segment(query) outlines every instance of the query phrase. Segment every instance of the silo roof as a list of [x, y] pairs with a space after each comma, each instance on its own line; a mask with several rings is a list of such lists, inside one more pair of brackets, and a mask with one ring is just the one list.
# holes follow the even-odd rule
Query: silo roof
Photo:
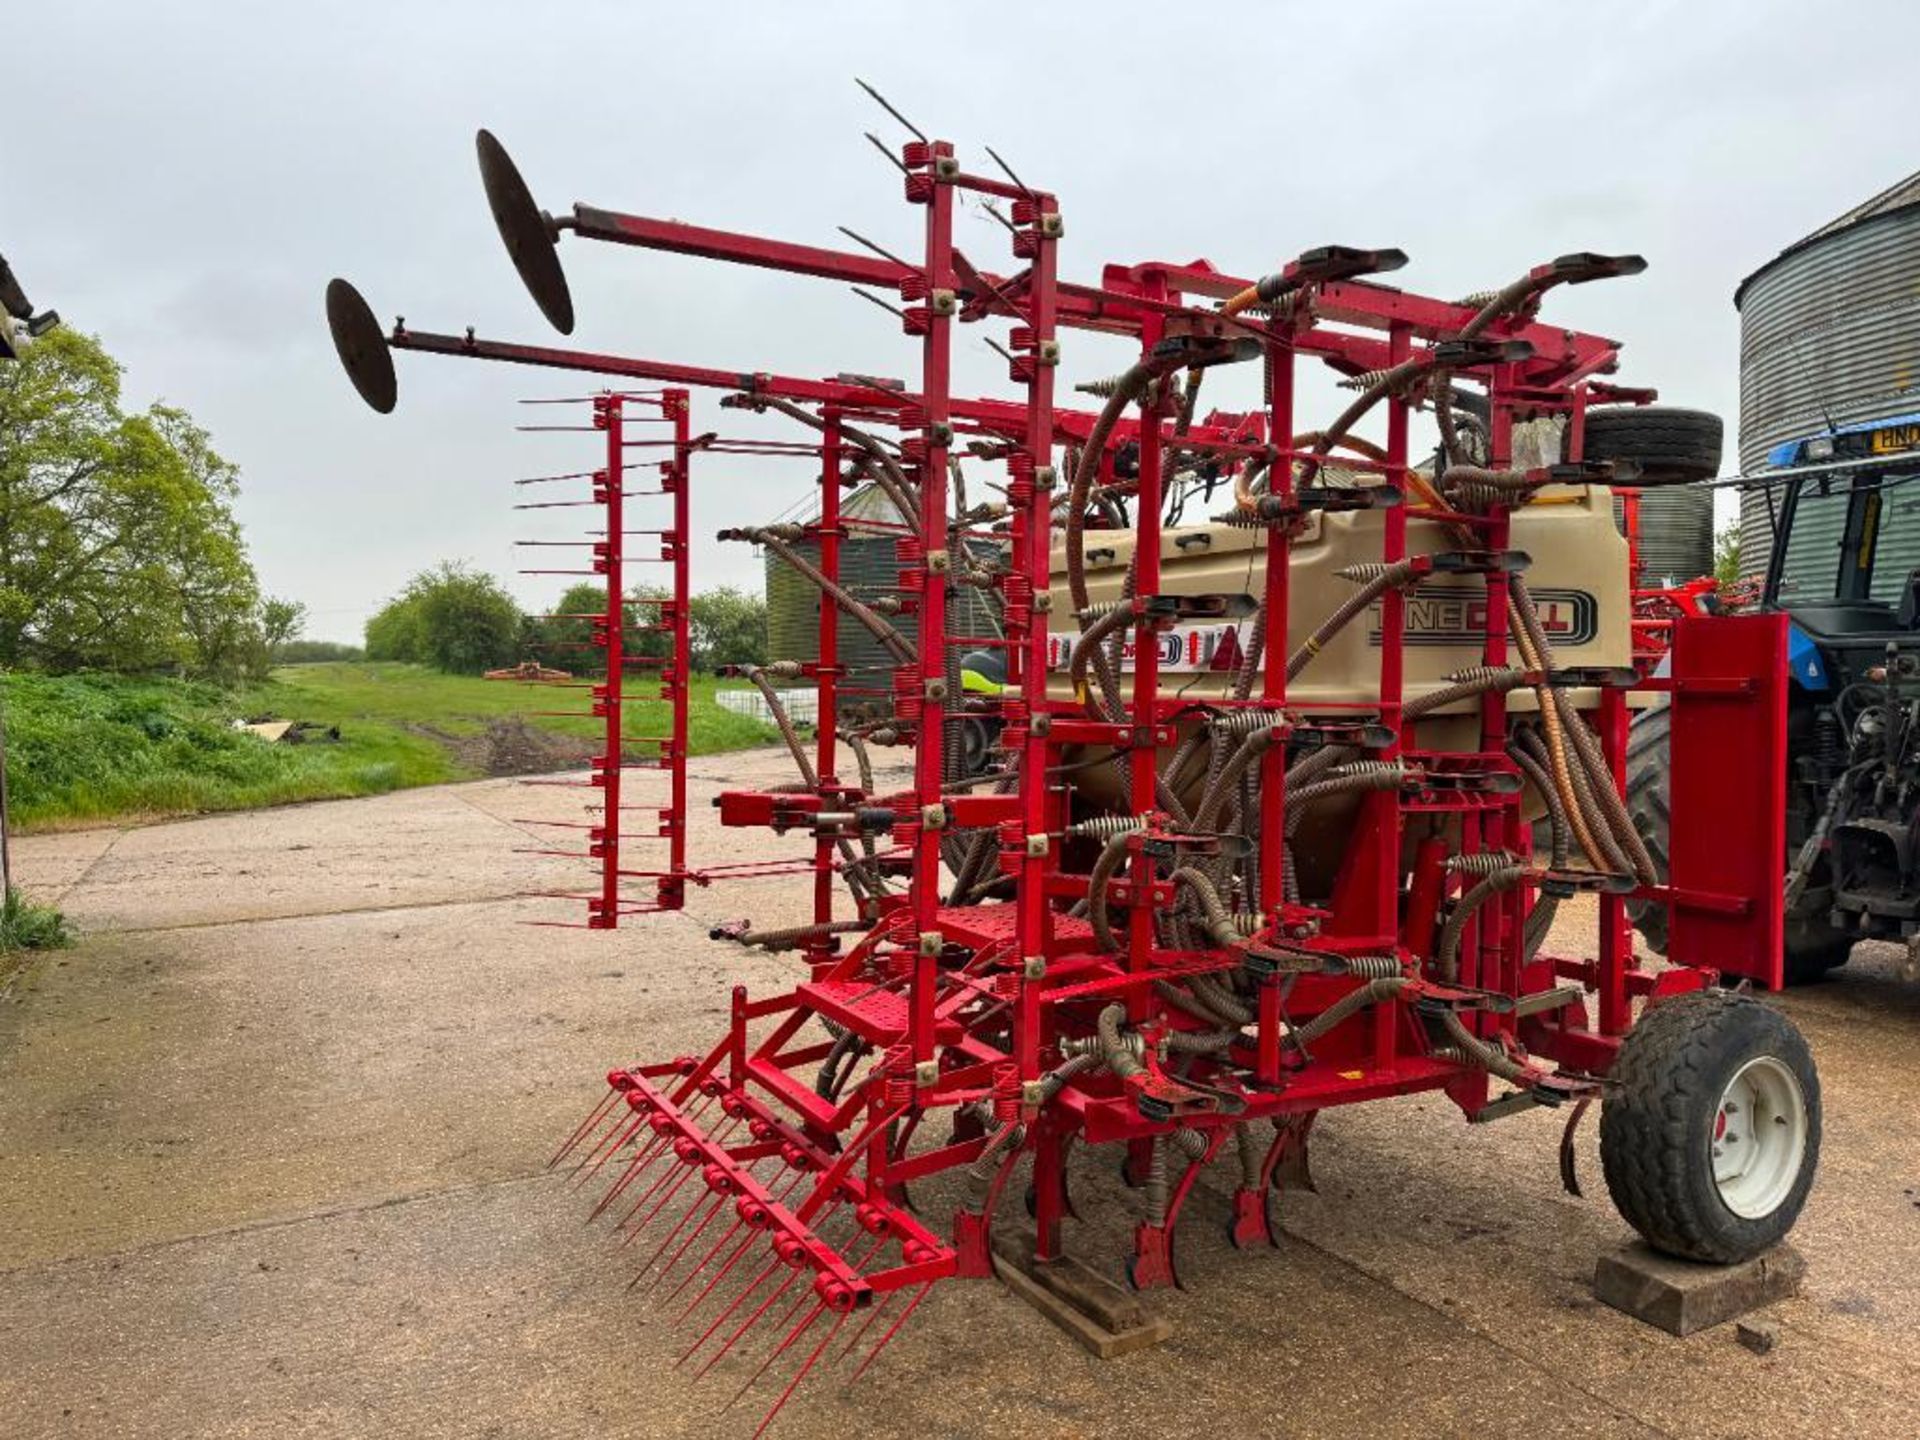
[[1735, 290], [1734, 305], [1738, 308], [1747, 289], [1754, 281], [1783, 261], [1837, 234], [1868, 222], [1882, 219], [1920, 207], [1920, 170], [1848, 210], [1786, 248], [1746, 277]]

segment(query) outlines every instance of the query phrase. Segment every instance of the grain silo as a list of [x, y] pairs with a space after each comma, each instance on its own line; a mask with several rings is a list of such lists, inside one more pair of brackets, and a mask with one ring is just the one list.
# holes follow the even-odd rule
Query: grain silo
[[[901, 567], [896, 547], [903, 521], [880, 487], [868, 485], [846, 494], [839, 507], [845, 532], [839, 548], [839, 577], [857, 598], [869, 600], [897, 594]], [[818, 589], [770, 551], [764, 556], [769, 658], [811, 660], [817, 656], [820, 597]], [[845, 674], [841, 684], [842, 710], [884, 713], [889, 710], [896, 663], [860, 622], [843, 613], [838, 620], [838, 652]], [[1001, 627], [983, 591], [958, 586], [950, 599], [948, 633], [958, 636], [996, 635]], [[911, 642], [917, 639], [915, 618], [910, 614], [891, 618]], [[791, 547], [817, 564], [818, 542], [805, 541]], [[976, 553], [988, 554], [992, 547], [975, 545]]]
[[[1920, 173], [1916, 173], [1838, 217], [1789, 247], [1744, 280], [1733, 297], [1741, 316], [1741, 405], [1739, 449], [1741, 473], [1752, 474], [1768, 467], [1768, 451], [1785, 442], [1920, 410]], [[1770, 545], [1767, 494], [1754, 490], [1741, 497], [1741, 570], [1746, 575], [1763, 574]], [[1902, 575], [1920, 563], [1920, 526], [1885, 533], [1875, 574]], [[1842, 509], [1830, 506], [1795, 525], [1830, 524], [1838, 545]]]

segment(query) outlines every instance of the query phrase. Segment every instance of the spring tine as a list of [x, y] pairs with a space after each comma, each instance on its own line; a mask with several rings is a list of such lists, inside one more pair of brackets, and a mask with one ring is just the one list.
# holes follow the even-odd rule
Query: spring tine
[[619, 1100], [624, 1092], [609, 1087], [607, 1095], [592, 1109], [584, 1120], [575, 1128], [548, 1162], [547, 1168], [551, 1169], [582, 1140], [588, 1131], [601, 1121]]
[[[732, 1256], [731, 1255], [723, 1267], [713, 1278], [695, 1299], [678, 1318], [681, 1322], [689, 1316], [702, 1304], [725, 1277], [738, 1263], [751, 1245], [754, 1235], [749, 1234]], [[775, 1199], [777, 1203], [782, 1202], [792, 1190], [800, 1175], [796, 1175], [795, 1179], [786, 1186]], [[749, 1291], [756, 1287], [759, 1282], [757, 1279], [754, 1286], [748, 1286]]]
[[933, 1282], [927, 1282], [916, 1294], [913, 1299], [846, 1383], [849, 1388], [864, 1374], [918, 1306], [932, 1287]]
[[[700, 1379], [731, 1350], [745, 1332], [779, 1300], [800, 1276], [800, 1270], [793, 1270], [782, 1284], [728, 1338], [718, 1352], [710, 1358], [694, 1378]], [[775, 1267], [781, 1263], [776, 1259]]]
[[757, 1370], [721, 1408], [722, 1415], [742, 1398], [758, 1381], [779, 1356], [785, 1352], [826, 1310], [825, 1302], [816, 1300], [814, 1307], [765, 1358]]
[[772, 1406], [754, 1433], [753, 1440], [758, 1440], [769, 1428], [780, 1411], [806, 1378], [823, 1352], [836, 1336], [851, 1312], [842, 1310], [831, 1327]]
[[856, 84], [897, 121], [913, 134], [924, 144], [929, 143], [926, 134], [910, 121], [875, 89], [862, 79], [855, 77]]
[[770, 1259], [759, 1274], [714, 1319], [709, 1326], [679, 1358], [675, 1363], [676, 1370], [689, 1359], [720, 1327], [731, 1314], [779, 1268], [781, 1263], [777, 1257]]

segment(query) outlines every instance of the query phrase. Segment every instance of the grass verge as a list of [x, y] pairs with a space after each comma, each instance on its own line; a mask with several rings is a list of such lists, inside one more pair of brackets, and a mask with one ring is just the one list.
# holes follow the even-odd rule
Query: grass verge
[[[10, 675], [3, 681], [12, 814], [22, 828], [243, 809], [317, 799], [346, 798], [477, 776], [444, 740], [483, 733], [490, 724], [520, 716], [537, 729], [583, 742], [596, 735], [598, 722], [582, 716], [544, 716], [535, 712], [585, 709], [585, 690], [546, 688], [446, 675], [419, 666], [338, 662], [282, 668], [270, 681], [231, 692], [197, 682], [104, 675]], [[695, 680], [690, 715], [690, 751], [703, 754], [766, 743], [772, 732], [757, 722], [717, 706], [714, 679]], [[266, 716], [339, 726], [338, 743], [270, 744], [232, 727], [234, 720]], [[664, 728], [664, 702], [628, 702], [627, 730], [637, 736]]]

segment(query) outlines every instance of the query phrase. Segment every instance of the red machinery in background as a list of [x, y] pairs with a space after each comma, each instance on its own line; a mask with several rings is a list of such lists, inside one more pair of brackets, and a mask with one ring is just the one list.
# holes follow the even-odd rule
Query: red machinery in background
[[[665, 406], [675, 424], [671, 487], [680, 517], [672, 679], [683, 694], [688, 450], [804, 455], [819, 465], [820, 514], [804, 526], [742, 527], [736, 536], [790, 555], [822, 595], [818, 653], [767, 668], [821, 690], [814, 745], [787, 727], [799, 784], [718, 796], [721, 823], [806, 834], [816, 885], [810, 925], [734, 937], [803, 957], [795, 984], [767, 995], [736, 988], [726, 1032], [699, 1055], [620, 1057], [605, 1098], [560, 1151], [630, 1241], [646, 1236], [642, 1274], [698, 1332], [688, 1355], [710, 1366], [764, 1324], [772, 1335], [755, 1381], [783, 1356], [794, 1370], [774, 1410], [819, 1366], [873, 1334], [863, 1369], [936, 1280], [993, 1273], [995, 1217], [1015, 1167], [1029, 1164], [1033, 1238], [1014, 1261], [1043, 1285], [1061, 1273], [1071, 1149], [1118, 1145], [1143, 1196], [1126, 1273], [1137, 1288], [1174, 1282], [1174, 1227], [1207, 1163], [1234, 1156], [1233, 1243], [1273, 1239], [1268, 1197], [1302, 1160], [1315, 1115], [1332, 1106], [1440, 1089], [1473, 1121], [1605, 1097], [1601, 1149], [1616, 1203], [1656, 1246], [1702, 1259], [1734, 1259], [1778, 1238], [1804, 1201], [1818, 1145], [1818, 1091], [1802, 1042], [1772, 1010], [1713, 987], [1719, 974], [1778, 983], [1785, 673], [1778, 617], [1676, 619], [1668, 677], [1560, 669], [1536, 625], [1509, 519], [1541, 486], [1604, 482], [1614, 471], [1578, 460], [1579, 418], [1617, 362], [1616, 343], [1534, 318], [1551, 287], [1634, 272], [1633, 257], [1563, 256], [1478, 304], [1437, 301], [1377, 283], [1401, 255], [1325, 246], [1258, 280], [1195, 264], [1106, 265], [1097, 284], [1059, 278], [1064, 219], [1055, 194], [966, 167], [950, 143], [914, 138], [895, 159], [924, 236], [913, 258], [839, 251], [577, 205], [558, 219], [539, 211], [502, 150], [482, 132], [481, 165], [503, 238], [542, 311], [566, 333], [573, 309], [554, 243], [563, 235], [892, 290], [920, 363], [911, 385], [853, 373], [818, 380], [380, 327], [353, 288], [335, 280], [328, 303], [338, 349], [363, 397], [391, 409], [394, 349], [564, 369], [667, 390], [646, 402], [619, 388], [593, 403], [607, 433], [607, 671], [619, 674], [622, 415], [635, 403]], [[1160, 574], [1170, 466], [1197, 460], [1245, 483], [1233, 524], [1261, 531], [1261, 594], [1172, 594]], [[1640, 868], [1616, 819], [1632, 687], [1666, 690], [1673, 710], [1671, 876]], [[998, 763], [983, 777], [955, 765], [956, 687], [947, 601], [961, 583], [998, 594], [1007, 685], [993, 701]], [[1477, 660], [1439, 699], [1405, 692], [1405, 588], [1437, 574], [1484, 585]], [[1321, 516], [1378, 509], [1380, 546], [1349, 615], [1291, 615], [1289, 549]], [[899, 583], [884, 604], [841, 583], [839, 491], [872, 480], [900, 493]], [[1377, 692], [1360, 705], [1299, 705], [1288, 685], [1331, 632], [1371, 606], [1379, 618]], [[1485, 389], [1491, 458], [1423, 479], [1409, 465], [1409, 420], [1462, 383]], [[1197, 701], [1161, 676], [1161, 638], [1181, 624], [1247, 619], [1240, 683]], [[850, 730], [835, 718], [839, 614], [868, 626], [897, 657], [892, 718]], [[1130, 502], [1135, 562], [1117, 600], [1078, 595], [1086, 516], [1115, 494]], [[1065, 333], [1126, 336], [1139, 355], [1095, 412], [1057, 402]], [[638, 874], [670, 909], [682, 884], [770, 871], [674, 856], [661, 871], [630, 871], [597, 829], [607, 880], [592, 923], [629, 913], [616, 884]], [[688, 390], [795, 421], [794, 442], [689, 440]], [[1192, 376], [1235, 362], [1263, 365], [1265, 414], [1195, 424]], [[1009, 397], [956, 396], [951, 371], [956, 331], [1004, 323]], [[1303, 435], [1295, 415], [1296, 369], [1304, 359], [1360, 378], [1360, 398], [1328, 427]], [[988, 274], [954, 245], [955, 209], [966, 197], [1005, 208], [1012, 267]], [[1571, 417], [1575, 459], [1540, 471], [1509, 468], [1511, 426], [1540, 414]], [[1580, 892], [1596, 897], [1596, 953], [1555, 954], [1540, 917]], [[1628, 895], [1671, 907], [1669, 967], [1637, 964], [1623, 907]], [[1331, 793], [1355, 804], [1338, 843], [1296, 854], [1296, 815]], [[1360, 484], [1328, 484], [1329, 459], [1360, 417], [1384, 411], [1384, 444], [1337, 460]], [[912, 746], [911, 785], [879, 794], [865, 756], [878, 743]], [[1086, 671], [1070, 693], [1049, 669], [1049, 642], [1070, 611]], [[957, 458], [996, 470], [1002, 499], [959, 507], [951, 476]], [[593, 777], [618, 823], [618, 686], [609, 685], [609, 753]], [[684, 731], [660, 750], [676, 789], [662, 826], [683, 844]], [[907, 1187], [945, 1176], [950, 1218], [908, 1207]], [[1438, 707], [1475, 721], [1444, 747], [1420, 726]], [[1758, 1107], [1782, 1118], [1736, 1157], [1729, 1147]], [[1532, 816], [1578, 839], [1537, 852]], [[1684, 1116], [1686, 1153], [1669, 1153], [1658, 1125]], [[1410, 526], [1448, 536], [1442, 549], [1409, 547]], [[974, 540], [997, 546], [997, 563], [964, 558]]]

